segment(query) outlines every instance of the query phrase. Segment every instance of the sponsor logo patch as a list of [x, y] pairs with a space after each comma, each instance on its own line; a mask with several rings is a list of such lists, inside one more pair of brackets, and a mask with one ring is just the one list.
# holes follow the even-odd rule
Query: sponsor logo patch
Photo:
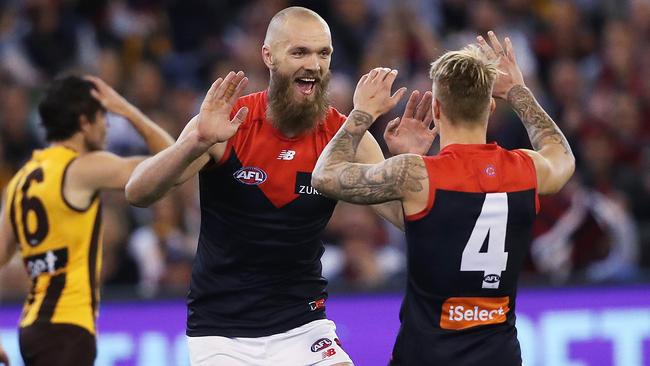
[[330, 339], [326, 338], [321, 338], [312, 344], [311, 349], [312, 352], [318, 352], [331, 346], [333, 343]]
[[325, 359], [334, 356], [336, 353], [336, 349], [332, 348], [328, 349], [323, 352], [322, 353], [322, 359]]
[[495, 274], [490, 274], [485, 276], [483, 281], [486, 283], [491, 284], [496, 284], [500, 283], [500, 276]]
[[233, 177], [240, 182], [247, 185], [257, 185], [261, 184], [265, 182], [268, 176], [266, 172], [260, 168], [254, 167], [243, 167], [233, 173]]
[[496, 175], [496, 169], [493, 164], [488, 164], [485, 169], [484, 171], [486, 175], [492, 177]]
[[293, 160], [295, 156], [296, 152], [292, 150], [282, 150], [279, 155], [278, 154], [277, 160]]
[[301, 195], [321, 195], [316, 189], [311, 186], [311, 173], [305, 172], [296, 172], [296, 182], [295, 189], [294, 193]]
[[325, 308], [325, 299], [324, 298], [309, 302], [310, 311], [314, 311]]
[[455, 330], [459, 330], [487, 324], [496, 324], [505, 322], [509, 309], [509, 297], [453, 297], [448, 299], [443, 303], [440, 321], [440, 327], [444, 329]]
[[66, 267], [68, 260], [68, 249], [66, 248], [55, 250], [51, 250], [41, 254], [31, 256], [24, 258], [24, 263], [30, 277], [33, 279], [45, 273], [53, 274], [59, 270]]

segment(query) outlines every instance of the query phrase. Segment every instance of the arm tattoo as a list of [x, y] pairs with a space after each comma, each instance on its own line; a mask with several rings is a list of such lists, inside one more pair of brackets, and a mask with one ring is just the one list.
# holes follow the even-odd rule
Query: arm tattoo
[[374, 118], [369, 114], [365, 112], [357, 110], [353, 110], [350, 116], [351, 120], [356, 128], [364, 128], [364, 132], [370, 127], [374, 120]]
[[328, 166], [343, 162], [354, 162], [358, 147], [363, 136], [374, 120], [372, 116], [365, 112], [357, 110], [353, 110], [348, 117], [346, 121], [331, 141], [327, 149], [322, 153], [328, 155]]
[[564, 149], [565, 154], [569, 155], [572, 154], [570, 146], [566, 138], [551, 118], [542, 108], [537, 102], [530, 90], [520, 85], [516, 85], [508, 91], [507, 99], [523, 123], [526, 129], [533, 147], [537, 151], [549, 144], [560, 144]]
[[376, 165], [350, 164], [342, 169], [338, 177], [338, 194], [341, 199], [354, 203], [371, 204], [401, 199], [405, 191], [418, 192], [423, 190], [423, 185], [421, 181], [428, 178], [425, 166], [421, 157], [413, 155], [399, 155]]
[[374, 120], [372, 116], [362, 111], [353, 110], [344, 125], [333, 138], [321, 155], [314, 170], [318, 189], [323, 193], [334, 198], [356, 203], [369, 204], [380, 203], [401, 198], [405, 191], [417, 192], [423, 189], [422, 180], [427, 179], [428, 175], [421, 157], [413, 155], [399, 155], [378, 164], [359, 164], [354, 162], [358, 146], [366, 131]]

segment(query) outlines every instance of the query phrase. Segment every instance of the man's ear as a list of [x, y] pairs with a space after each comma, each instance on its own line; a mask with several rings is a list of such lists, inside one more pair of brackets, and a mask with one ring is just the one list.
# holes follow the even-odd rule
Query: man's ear
[[441, 116], [441, 105], [438, 99], [434, 97], [432, 100], [432, 110], [434, 121], [436, 121], [440, 120]]
[[89, 131], [91, 127], [92, 123], [88, 118], [86, 115], [83, 114], [79, 116], [79, 126], [80, 131], [85, 132]]
[[496, 103], [494, 98], [492, 97], [491, 96], [490, 107], [490, 115], [493, 114], [496, 108]]
[[273, 69], [275, 65], [274, 66], [274, 61], [270, 47], [270, 46], [266, 45], [262, 45], [262, 57], [265, 64], [269, 69]]

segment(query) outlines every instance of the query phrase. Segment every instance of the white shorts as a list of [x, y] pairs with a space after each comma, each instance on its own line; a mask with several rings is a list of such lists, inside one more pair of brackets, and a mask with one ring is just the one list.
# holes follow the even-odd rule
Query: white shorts
[[331, 320], [324, 319], [311, 322], [283, 333], [257, 338], [232, 338], [217, 336], [188, 337], [188, 342], [191, 366], [268, 366], [274, 365], [293, 366], [306, 366], [310, 365], [323, 366], [329, 366], [344, 363], [352, 364], [351, 359], [341, 347], [336, 332], [336, 326]]

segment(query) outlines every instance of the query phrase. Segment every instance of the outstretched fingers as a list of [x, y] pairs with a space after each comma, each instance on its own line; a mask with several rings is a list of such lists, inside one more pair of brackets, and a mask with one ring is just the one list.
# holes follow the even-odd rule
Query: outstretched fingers
[[498, 57], [494, 50], [492, 48], [486, 41], [483, 37], [479, 35], [476, 38], [479, 46], [485, 55], [490, 59], [495, 59]]
[[411, 94], [407, 102], [404, 112], [403, 117], [408, 118], [413, 118], [415, 115], [416, 108], [418, 105], [418, 99], [420, 95], [420, 93], [418, 90], [414, 90]]
[[237, 85], [232, 96], [231, 97], [233, 100], [239, 98], [247, 86], [248, 84], [249, 79], [247, 77], [243, 76]]
[[397, 135], [397, 131], [400, 124], [401, 119], [398, 117], [394, 119], [388, 122], [388, 123], [385, 130], [385, 134], [392, 135]]
[[210, 103], [217, 98], [216, 95], [217, 95], [217, 91], [223, 83], [224, 79], [220, 77], [214, 81], [206, 94], [206, 96], [204, 99], [204, 103]]
[[516, 62], [516, 57], [512, 43], [509, 37], [506, 37], [505, 40], [505, 51], [507, 56], [514, 62]]
[[493, 31], [489, 31], [488, 34], [489, 39], [493, 49], [496, 54], [500, 56], [505, 56], [505, 52], [501, 44], [496, 35]]
[[403, 88], [398, 89], [389, 99], [390, 108], [392, 109], [401, 99], [404, 95], [406, 93], [407, 89], [406, 87], [401, 87]]
[[242, 107], [237, 111], [235, 115], [231, 120], [230, 122], [237, 127], [245, 120], [249, 110], [247, 107]]
[[428, 113], [430, 112], [432, 99], [432, 94], [430, 91], [426, 91], [428, 92], [425, 92], [420, 101], [417, 107], [417, 109], [415, 115], [415, 119], [425, 122], [425, 119]]
[[204, 102], [204, 106], [212, 105], [220, 100], [228, 104], [233, 103], [241, 94], [248, 84], [248, 79], [242, 70], [237, 73], [230, 71], [225, 78], [217, 78], [211, 86], [206, 95]]
[[236, 94], [236, 92], [241, 82], [245, 77], [244, 71], [240, 71], [235, 74], [229, 82], [224, 91], [224, 97], [227, 102], [230, 102]]

